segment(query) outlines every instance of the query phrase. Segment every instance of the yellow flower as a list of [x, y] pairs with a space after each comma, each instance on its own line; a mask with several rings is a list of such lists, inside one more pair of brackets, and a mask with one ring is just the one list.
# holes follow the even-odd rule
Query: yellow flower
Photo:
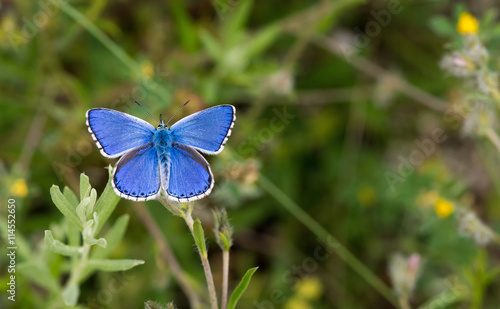
[[154, 67], [152, 62], [148, 60], [141, 62], [141, 71], [144, 77], [150, 78], [154, 76]]
[[322, 285], [320, 281], [317, 277], [307, 277], [300, 281], [301, 282], [297, 285], [296, 292], [298, 296], [304, 299], [316, 299], [320, 297], [322, 293]]
[[287, 301], [284, 307], [286, 309], [312, 309], [313, 307], [305, 300], [299, 297], [294, 296]]
[[23, 198], [27, 196], [28, 190], [27, 185], [25, 180], [21, 178], [19, 178], [11, 185], [10, 190], [11, 194]]
[[454, 211], [454, 204], [449, 201], [440, 197], [441, 198], [438, 198], [434, 206], [435, 206], [435, 210], [437, 215], [441, 218], [445, 218], [452, 214]]
[[477, 34], [479, 25], [478, 21], [474, 16], [469, 13], [465, 12], [464, 12], [460, 14], [459, 19], [457, 25], [457, 31], [461, 34]]
[[358, 188], [357, 197], [358, 201], [361, 205], [366, 207], [370, 207], [374, 205], [376, 201], [376, 193], [374, 189], [370, 186], [365, 185], [359, 189]]

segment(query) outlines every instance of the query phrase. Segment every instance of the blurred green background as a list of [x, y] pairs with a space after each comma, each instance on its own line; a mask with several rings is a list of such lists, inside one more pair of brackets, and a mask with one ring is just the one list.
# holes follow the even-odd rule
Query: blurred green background
[[[107, 182], [107, 165], [116, 162], [102, 157], [87, 131], [84, 114], [89, 108], [104, 107], [125, 112], [153, 123], [152, 119], [132, 101], [137, 99], [154, 115], [172, 116], [185, 101], [192, 100], [176, 119], [217, 104], [233, 104], [237, 110], [236, 125], [223, 153], [209, 158], [217, 182], [212, 195], [195, 203], [194, 216], [201, 218], [209, 244], [209, 256], [218, 289], [221, 281], [221, 252], [214, 242], [212, 208], [227, 208], [234, 230], [229, 279], [231, 290], [249, 267], [260, 266], [238, 306], [244, 308], [416, 308], [434, 301], [428, 308], [497, 308], [500, 304], [499, 249], [496, 237], [486, 246], [472, 236], [459, 211], [477, 214], [492, 231], [500, 229], [498, 154], [487, 140], [464, 134], [461, 124], [464, 117], [448, 117], [454, 103], [464, 96], [463, 83], [439, 68], [443, 55], [463, 42], [455, 27], [460, 12], [468, 11], [483, 22], [491, 26], [485, 43], [490, 54], [492, 71], [498, 70], [498, 36], [493, 1], [471, 1], [459, 4], [454, 1], [267, 1], [226, 0], [206, 1], [147, 1], [1, 0], [0, 5], [0, 132], [2, 137], [0, 158], [2, 235], [4, 239], [7, 199], [16, 199], [16, 237], [26, 241], [31, 252], [18, 253], [17, 265], [31, 261], [62, 286], [68, 279], [68, 258], [47, 251], [42, 233], [64, 219], [51, 200], [49, 189], [54, 184], [78, 191], [80, 173], [84, 172], [99, 195]], [[138, 203], [121, 199], [110, 221], [129, 213], [130, 221], [124, 238], [113, 251], [111, 258], [143, 259], [145, 264], [123, 273], [98, 272], [81, 284], [80, 308], [142, 308], [149, 299], [164, 304], [172, 301], [181, 309], [189, 306], [157, 244], [139, 216], [137, 208], [147, 209], [168, 240], [181, 265], [200, 292], [204, 294], [204, 274], [187, 227], [156, 201]], [[59, 295], [21, 270], [17, 274], [17, 299], [14, 304], [6, 299], [8, 257], [1, 253], [2, 308], [64, 308]], [[416, 166], [400, 174], [401, 164], [438, 130], [447, 139], [433, 143]], [[121, 285], [103, 301], [95, 301], [114, 279]], [[338, 240], [343, 246], [325, 244], [326, 233]], [[308, 217], [294, 210], [302, 209]]]

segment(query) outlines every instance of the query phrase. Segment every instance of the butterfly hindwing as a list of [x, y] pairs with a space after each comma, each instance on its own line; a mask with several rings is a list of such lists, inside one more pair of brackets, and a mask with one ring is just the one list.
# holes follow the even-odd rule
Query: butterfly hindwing
[[170, 150], [170, 161], [168, 165], [162, 166], [162, 184], [169, 198], [181, 202], [185, 202], [199, 199], [209, 194], [213, 187], [214, 183], [213, 176], [208, 163], [204, 157], [193, 148], [189, 146], [174, 142]]
[[157, 153], [152, 144], [150, 143], [138, 147], [128, 152], [120, 159], [116, 165], [113, 175], [112, 183], [114, 188], [118, 195], [125, 198], [138, 201], [143, 201], [156, 198], [160, 190], [160, 181], [158, 159]]
[[116, 158], [121, 156], [128, 151], [151, 142], [155, 129], [152, 125], [143, 120], [121, 112], [102, 108], [92, 109], [87, 112], [87, 124], [89, 131], [101, 152], [103, 156], [110, 158]]
[[196, 113], [186, 117], [175, 123], [171, 128], [173, 136], [176, 142], [190, 146], [202, 152], [209, 154], [217, 154], [222, 151], [227, 140], [231, 133], [236, 118], [235, 113], [235, 108], [230, 105], [220, 105]]

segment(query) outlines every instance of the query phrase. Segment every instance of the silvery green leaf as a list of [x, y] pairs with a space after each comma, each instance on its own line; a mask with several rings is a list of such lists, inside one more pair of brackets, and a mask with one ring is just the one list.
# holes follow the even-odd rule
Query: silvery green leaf
[[67, 306], [75, 306], [77, 303], [80, 292], [79, 286], [76, 284], [72, 283], [68, 283], [66, 287], [64, 289], [62, 293], [62, 295], [64, 302]]
[[55, 239], [54, 238], [50, 230], [46, 230], [45, 233], [44, 241], [47, 247], [53, 252], [63, 255], [67, 256], [71, 256], [78, 255], [80, 252], [80, 247], [70, 246], [64, 244], [60, 241]]
[[206, 258], [207, 254], [205, 239], [204, 231], [202, 227], [201, 223], [199, 219], [194, 220], [193, 230], [193, 234], [196, 245], [199, 249], [202, 256]]
[[76, 212], [76, 210], [61, 192], [58, 186], [53, 185], [50, 190], [51, 198], [55, 205], [67, 219], [77, 226], [79, 230], [82, 230], [82, 224]]
[[113, 260], [107, 259], [91, 259], [88, 261], [87, 268], [104, 271], [123, 271], [128, 270], [136, 266], [144, 264], [144, 260], [124, 259]]
[[97, 214], [99, 220], [97, 226], [96, 224], [95, 233], [99, 233], [99, 232], [103, 225], [107, 220], [115, 208], [120, 198], [115, 192], [113, 188], [111, 183], [113, 167], [109, 166], [108, 171], [109, 176], [107, 184], [104, 190], [101, 194], [99, 199], [97, 201], [94, 210]]
[[51, 273], [47, 265], [46, 264], [34, 261], [24, 261], [17, 264], [17, 269], [22, 276], [31, 280], [42, 287], [46, 288], [50, 291], [55, 292], [60, 292], [59, 284], [57, 280]]
[[129, 215], [125, 214], [117, 219], [112, 227], [104, 237], [107, 242], [107, 248], [101, 248], [99, 247], [92, 250], [91, 257], [93, 259], [99, 259], [106, 258], [119, 243], [123, 239], [128, 223], [129, 219]]
[[69, 187], [65, 186], [63, 190], [63, 194], [70, 203], [70, 204], [76, 208], [79, 203], [78, 200], [77, 196], [75, 194]]
[[80, 201], [84, 201], [82, 200], [89, 195], [91, 188], [89, 180], [89, 177], [83, 173], [81, 173], [80, 176]]

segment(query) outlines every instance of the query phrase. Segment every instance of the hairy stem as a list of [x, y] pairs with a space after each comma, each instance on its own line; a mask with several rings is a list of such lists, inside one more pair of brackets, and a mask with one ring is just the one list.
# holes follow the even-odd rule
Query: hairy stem
[[187, 297], [190, 304], [190, 308], [200, 308], [201, 303], [195, 290], [190, 285], [186, 276], [172, 250], [167, 239], [160, 229], [151, 215], [142, 204], [137, 207], [134, 207], [134, 209], [154, 239], [158, 246], [163, 257], [166, 261], [184, 293]]
[[485, 133], [486, 136], [490, 141], [499, 153], [500, 153], [500, 138], [496, 132], [493, 128], [488, 128]]
[[222, 287], [222, 300], [221, 309], [226, 309], [227, 304], [228, 288], [229, 265], [229, 261], [230, 257], [229, 250], [224, 250], [223, 253], [223, 266]]
[[352, 253], [335, 238], [329, 233], [316, 221], [290, 198], [263, 175], [260, 175], [259, 181], [262, 188], [272, 196], [293, 215], [322, 241], [330, 246], [337, 255], [375, 289], [388, 301], [396, 307], [399, 307], [398, 301], [394, 296], [390, 288], [381, 280], [364, 264]]
[[[215, 287], [211, 270], [207, 254], [202, 253], [202, 249], [197, 246], [203, 266], [205, 274], [208, 289], [210, 297], [211, 307], [213, 309], [218, 309], [217, 297], [216, 294]], [[183, 217], [185, 221], [189, 228], [194, 239], [195, 237], [194, 230], [193, 228], [194, 222], [192, 217], [190, 213], [188, 213]], [[196, 240], [195, 243], [196, 245]]]

